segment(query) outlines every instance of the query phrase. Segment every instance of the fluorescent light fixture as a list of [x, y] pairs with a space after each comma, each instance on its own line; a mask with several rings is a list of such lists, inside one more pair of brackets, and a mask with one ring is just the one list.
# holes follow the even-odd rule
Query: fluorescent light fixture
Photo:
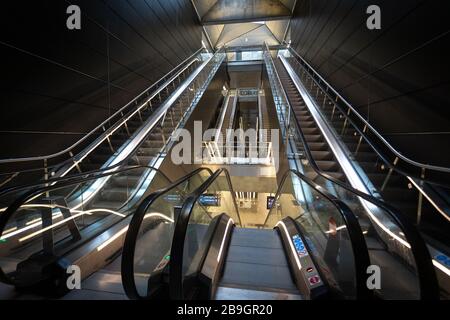
[[432, 262], [435, 267], [443, 272], [448, 276], [450, 276], [450, 269], [445, 266], [436, 260], [434, 259], [433, 258]]
[[228, 231], [230, 225], [234, 224], [234, 221], [230, 218], [227, 224], [225, 231], [224, 236], [222, 240], [221, 244], [217, 258], [217, 262], [219, 262], [220, 261], [224, 246]]
[[[94, 209], [85, 211], [75, 210], [71, 210], [77, 214], [65, 219], [53, 224], [52, 225], [35, 232], [20, 239], [19, 238], [19, 242], [22, 242], [49, 230], [58, 226], [72, 219], [74, 219], [83, 215], [92, 215], [93, 213], [104, 212], [110, 213], [118, 216], [123, 218], [127, 216], [126, 215], [109, 209], [100, 209]], [[7, 234], [0, 239], [3, 240], [17, 235], [23, 233], [28, 230], [41, 226], [42, 222], [42, 218], [37, 218], [26, 223], [26, 227], [19, 229]], [[52, 219], [56, 219], [62, 217], [62, 213], [54, 213]]]
[[419, 191], [433, 206], [446, 220], [450, 221], [450, 217], [431, 199], [428, 195], [412, 178], [408, 176], [407, 178], [411, 181], [411, 182]]
[[[97, 251], [101, 251], [102, 250], [121, 236], [128, 231], [129, 226], [126, 226], [114, 235], [99, 246], [97, 247]], [[149, 213], [144, 216], [144, 220], [153, 217], [159, 217], [164, 219], [170, 222], [174, 223], [174, 220], [162, 214], [158, 213]]]
[[286, 226], [283, 221], [279, 221], [276, 226], [278, 226], [277, 227], [281, 225], [283, 230], [284, 231], [286, 235], [292, 252], [296, 261], [297, 266], [300, 271], [302, 268], [297, 252], [294, 247], [290, 236]]
[[98, 247], [97, 246], [97, 251], [101, 251], [102, 250], [118, 238], [125, 233], [126, 233], [129, 227], [127, 226], [126, 226], [102, 244]]

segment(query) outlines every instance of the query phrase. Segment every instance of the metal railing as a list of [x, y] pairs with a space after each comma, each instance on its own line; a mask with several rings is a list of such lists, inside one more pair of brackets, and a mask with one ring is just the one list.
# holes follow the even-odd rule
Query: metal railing
[[[306, 73], [311, 81], [305, 84], [316, 90], [315, 99], [323, 96], [322, 105], [331, 104], [334, 108], [338, 109], [345, 119], [345, 124], [344, 128], [351, 125], [357, 130], [359, 135], [387, 162], [393, 170], [397, 170], [408, 176], [431, 183], [441, 184], [448, 187], [450, 179], [450, 167], [437, 166], [419, 162], [409, 158], [404, 155], [390, 144], [352, 105], [343, 97], [307, 62], [290, 46], [289, 51], [302, 68], [304, 73], [299, 76], [304, 77]], [[377, 142], [373, 143], [374, 138]]]
[[[145, 143], [149, 137], [154, 137], [159, 134], [164, 142], [150, 163], [138, 163], [144, 165], [159, 167], [165, 155], [170, 149], [174, 142], [174, 138], [178, 128], [183, 127], [187, 120], [208, 86], [226, 55], [220, 50], [216, 54], [212, 55], [186, 79], [183, 83], [150, 117], [150, 118], [143, 128], [122, 147], [115, 155], [112, 160], [108, 162], [101, 168], [86, 172], [79, 172], [66, 176], [53, 176], [43, 181], [6, 188], [0, 191], [0, 202], [5, 206], [4, 200], [8, 197], [12, 200], [23, 192], [32, 189], [33, 187], [45, 185], [53, 185], [71, 179], [103, 172], [106, 170], [117, 170], [121, 167], [130, 164], [129, 161], [136, 158], [140, 152], [141, 148], [145, 149]], [[164, 132], [164, 123], [168, 118], [172, 125], [172, 132]], [[173, 116], [174, 108], [183, 115], [175, 124]], [[0, 208], [0, 213], [5, 211], [8, 207]]]
[[[20, 158], [0, 159], [0, 167], [4, 166], [7, 171], [9, 167], [14, 168], [12, 172], [2, 172], [1, 175], [5, 178], [0, 182], [0, 186], [8, 185], [11, 181], [22, 175], [27, 173], [31, 174], [36, 173], [44, 177], [44, 181], [57, 174], [58, 169], [69, 163], [73, 164], [72, 168], [76, 167], [94, 150], [105, 141], [111, 142], [109, 140], [114, 133], [123, 128], [128, 131], [127, 122], [134, 116], [139, 115], [142, 110], [146, 108], [152, 108], [152, 103], [156, 104], [155, 98], [160, 104], [162, 99], [161, 95], [169, 92], [169, 86], [175, 87], [177, 85], [176, 80], [180, 81], [179, 77], [187, 72], [193, 72], [189, 69], [196, 61], [200, 61], [198, 57], [204, 49], [202, 47], [182, 62], [168, 73], [145, 90], [131, 101], [121, 108], [74, 144], [63, 150], [52, 154], [25, 158]], [[62, 172], [58, 174], [63, 176], [69, 172]]]
[[[290, 47], [288, 51], [292, 57], [287, 59], [298, 75], [312, 99], [314, 99], [318, 107], [325, 116], [328, 122], [334, 125], [332, 129], [340, 139], [343, 147], [350, 156], [354, 164], [358, 167], [358, 156], [362, 153], [362, 149], [365, 143], [377, 158], [373, 161], [378, 172], [385, 176], [379, 188], [369, 188], [374, 195], [383, 194], [385, 190], [389, 188], [392, 180], [399, 178], [404, 180], [405, 194], [413, 190], [417, 190], [415, 197], [418, 201], [415, 209], [416, 221], [418, 225], [422, 225], [422, 219], [425, 203], [446, 221], [450, 221], [450, 204], [443, 193], [449, 194], [450, 168], [425, 164], [410, 159], [404, 156], [397, 150], [360, 114], [303, 59]], [[369, 186], [373, 184], [365, 173], [365, 169], [359, 168], [361, 179]], [[346, 133], [354, 129], [355, 142], [346, 140]]]
[[202, 160], [204, 164], [245, 164], [268, 165], [272, 165], [274, 162], [272, 151], [272, 142], [261, 142], [246, 144], [226, 144], [222, 145], [216, 141], [203, 141], [203, 147]]

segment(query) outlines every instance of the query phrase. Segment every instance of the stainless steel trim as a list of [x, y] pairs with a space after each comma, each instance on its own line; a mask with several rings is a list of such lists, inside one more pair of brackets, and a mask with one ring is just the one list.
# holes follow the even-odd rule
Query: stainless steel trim
[[222, 128], [226, 113], [228, 109], [229, 105], [230, 97], [230, 93], [228, 92], [224, 102], [219, 120], [219, 125], [216, 132], [216, 136], [214, 138], [215, 141], [217, 141], [217, 134], [221, 134], [222, 130]]

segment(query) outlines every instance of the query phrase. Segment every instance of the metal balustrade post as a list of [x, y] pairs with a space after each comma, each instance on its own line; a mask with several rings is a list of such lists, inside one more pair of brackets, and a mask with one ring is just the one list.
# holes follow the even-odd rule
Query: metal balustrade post
[[[422, 218], [423, 199], [423, 194], [420, 189], [419, 191], [418, 189], [418, 196], [417, 215], [417, 225], [419, 226], [421, 222]], [[423, 190], [425, 175], [425, 168], [422, 168], [421, 171], [421, 180], [419, 184], [419, 188]]]
[[333, 104], [333, 107], [331, 117], [331, 121], [333, 121], [336, 109], [336, 104]]
[[[390, 168], [388, 173], [382, 185], [381, 190], [381, 191], [385, 191], [384, 190], [387, 185], [387, 183], [388, 183], [393, 172], [393, 168]], [[393, 163], [394, 165], [394, 166], [398, 164], [399, 159], [400, 158], [396, 157]]]
[[347, 117], [345, 119], [341, 133], [341, 135], [344, 135], [346, 131], [346, 129], [348, 122], [348, 117], [349, 117], [351, 113], [351, 109], [349, 108], [347, 112]]
[[[363, 137], [361, 134], [355, 151], [355, 155], [357, 154], [361, 145]], [[363, 133], [365, 133], [367, 129], [367, 125], [365, 125], [363, 129]], [[356, 135], [356, 132], [355, 133]]]
[[129, 137], [131, 136], [127, 123], [126, 121], [124, 124], [124, 126]]
[[[45, 157], [44, 162], [44, 180], [47, 181], [48, 181], [49, 177], [48, 170], [48, 161]], [[48, 197], [49, 192], [47, 190], [46, 194]], [[48, 183], [46, 183], [45, 186], [48, 187]], [[71, 157], [73, 157], [72, 155]]]
[[69, 152], [70, 157], [71, 157], [73, 162], [75, 166], [75, 167], [79, 173], [82, 173], [82, 171], [80, 167], [79, 168], [79, 164], [74, 158], [74, 156], [72, 152]]

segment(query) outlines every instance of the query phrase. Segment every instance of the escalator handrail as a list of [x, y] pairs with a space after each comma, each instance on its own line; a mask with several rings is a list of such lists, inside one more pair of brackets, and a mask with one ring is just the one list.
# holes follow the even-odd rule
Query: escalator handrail
[[[166, 175], [162, 173], [160, 169], [149, 166], [129, 166], [131, 167], [120, 168], [112, 172], [108, 172], [93, 176], [94, 177], [84, 177], [77, 179], [73, 179], [68, 178], [67, 180], [56, 185], [42, 187], [33, 189], [23, 194], [19, 197], [10, 205], [8, 207], [4, 213], [0, 214], [0, 235], [2, 235], [7, 224], [9, 220], [15, 213], [19, 208], [32, 198], [41, 194], [65, 187], [90, 181], [92, 180], [110, 176], [138, 169], [143, 168], [154, 170], [162, 175], [167, 180], [170, 185], [171, 181]], [[7, 284], [14, 284], [14, 283], [3, 270], [0, 265], [0, 282]], [[109, 171], [112, 169], [108, 168], [109, 169], [104, 171]]]
[[[70, 176], [58, 176], [60, 177], [55, 177], [31, 184], [27, 184], [19, 186], [15, 186], [8, 188], [0, 188], [0, 197], [8, 193], [15, 192], [35, 186], [46, 184], [47, 185], [53, 183], [57, 183], [57, 182], [66, 180]], [[122, 160], [114, 165], [100, 168], [95, 170], [83, 172], [71, 175], [70, 177], [82, 176], [93, 173], [101, 172], [119, 167], [125, 165], [130, 158], [134, 156], [134, 151], [138, 149], [146, 141], [143, 138], [139, 143], [134, 146], [132, 151]], [[55, 165], [55, 167], [62, 167], [64, 164], [74, 160], [75, 155], [62, 163]], [[43, 169], [34, 169], [29, 171], [25, 170], [20, 172], [26, 172], [39, 170]]]
[[[201, 52], [204, 48], [202, 47], [193, 54], [184, 60], [178, 65], [161, 78], [124, 106], [117, 111], [107, 119], [75, 143], [67, 148], [58, 152], [52, 154], [40, 156], [20, 158], [0, 159], [0, 164], [10, 163], [25, 162], [39, 161], [46, 160], [57, 157], [61, 155], [69, 153], [72, 150], [82, 142], [99, 130], [114, 118], [122, 112], [155, 86], [162, 81], [166, 80], [166, 77], [170, 75], [177, 70], [186, 63], [191, 60]], [[76, 157], [76, 156], [71, 156], [68, 160], [72, 159]]]
[[[344, 98], [307, 62], [290, 46], [290, 50], [307, 68], [302, 66], [305, 70], [313, 72], [313, 75], [310, 75], [314, 82], [319, 86], [321, 81], [329, 90], [322, 90], [328, 97], [332, 101], [336, 100], [330, 95], [329, 91], [332, 91], [336, 97], [344, 103], [358, 118], [396, 157], [415, 167], [439, 172], [450, 173], [450, 167], [446, 167], [426, 164], [413, 160], [403, 155], [388, 142], [345, 98]], [[407, 173], [400, 169], [391, 161], [387, 160], [387, 158], [371, 140], [364, 131], [360, 129], [341, 107], [338, 103], [334, 103], [344, 117], [345, 116], [348, 121], [358, 132], [370, 146], [378, 156], [382, 159], [395, 171], [406, 176], [410, 176], [411, 174]], [[415, 175], [417, 179], [431, 183], [442, 184], [442, 183], [427, 179], [416, 174]], [[315, 77], [320, 78], [320, 83], [315, 78]]]
[[[330, 193], [324, 188], [320, 186], [296, 170], [289, 169], [283, 176], [276, 194], [275, 197], [275, 202], [280, 197], [287, 179], [293, 174], [294, 174], [331, 203], [337, 210], [345, 223], [346, 227], [352, 246], [355, 269], [356, 291], [356, 299], [367, 299], [371, 297], [372, 293], [368, 288], [366, 284], [367, 273], [367, 269], [370, 265], [370, 259], [367, 246], [364, 237], [362, 230], [356, 217], [350, 208], [342, 201]], [[264, 226], [266, 226], [269, 218], [276, 206], [274, 204], [264, 220]]]
[[291, 110], [291, 116], [294, 117], [298, 133], [304, 147], [306, 156], [311, 166], [316, 173], [325, 179], [340, 186], [355, 195], [383, 209], [389, 216], [400, 228], [404, 234], [406, 239], [411, 246], [411, 250], [414, 258], [418, 274], [421, 291], [421, 297], [424, 299], [438, 299], [439, 295], [439, 288], [434, 268], [430, 254], [424, 241], [416, 227], [400, 212], [394, 207], [372, 196], [358, 190], [350, 186], [336, 178], [324, 172], [319, 168], [314, 159], [305, 138], [304, 134], [287, 95], [283, 86], [282, 87], [288, 106]]
[[[428, 183], [428, 187], [437, 192], [436, 195], [443, 203], [448, 203], [447, 199], [439, 194], [439, 190], [434, 188], [441, 186], [447, 188], [450, 186], [446, 181], [437, 181], [435, 178], [431, 179], [424, 176], [422, 172], [418, 175], [417, 173], [412, 174], [407, 172], [391, 161], [388, 158], [372, 141], [363, 130], [360, 129], [350, 117], [341, 107], [338, 103], [334, 104], [339, 111], [358, 133], [381, 160], [386, 164], [388, 168], [408, 179], [413, 179], [409, 177], [413, 175], [415, 179]], [[430, 200], [430, 196], [426, 190], [415, 183], [412, 185], [421, 193], [425, 195], [425, 199], [443, 215], [450, 214], [449, 210], [444, 206], [439, 205], [434, 201]], [[325, 91], [322, 91], [327, 95], [329, 99], [333, 100], [329, 92]], [[311, 77], [319, 87], [321, 85], [311, 76]], [[361, 115], [354, 111], [353, 112], [361, 119]], [[303, 66], [301, 67], [306, 70], [307, 69]], [[313, 68], [312, 71], [316, 72]]]
[[[128, 157], [113, 166], [101, 168], [89, 171], [73, 174], [69, 176], [57, 177], [46, 180], [33, 183], [20, 185], [8, 188], [0, 189], [0, 198], [8, 194], [12, 193], [16, 193], [24, 190], [28, 190], [31, 188], [35, 188], [52, 185], [59, 182], [63, 181], [67, 181], [78, 178], [83, 177], [87, 178], [92, 175], [99, 173], [103, 173], [114, 169], [119, 167], [124, 166], [125, 162], [132, 156], [128, 156]], [[146, 166], [147, 168], [151, 168], [158, 171], [162, 175], [168, 180], [171, 180], [160, 170], [151, 166]]]
[[199, 187], [186, 198], [175, 226], [174, 236], [170, 256], [170, 277], [169, 288], [171, 298], [183, 299], [184, 295], [183, 290], [183, 266], [184, 244], [192, 211], [199, 198], [222, 173], [226, 174], [230, 190], [238, 217], [239, 222], [242, 226], [239, 210], [235, 196], [234, 190], [231, 181], [228, 170], [224, 168], [219, 169]]
[[160, 196], [177, 187], [181, 184], [203, 171], [207, 171], [212, 177], [213, 173], [210, 168], [200, 168], [195, 170], [187, 175], [172, 183], [168, 186], [164, 188], [154, 192], [145, 198], [141, 203], [130, 221], [123, 245], [121, 265], [121, 272], [122, 282], [126, 295], [131, 299], [146, 299], [150, 297], [144, 297], [139, 294], [137, 289], [134, 274], [134, 257], [137, 240], [142, 221], [147, 211]]

